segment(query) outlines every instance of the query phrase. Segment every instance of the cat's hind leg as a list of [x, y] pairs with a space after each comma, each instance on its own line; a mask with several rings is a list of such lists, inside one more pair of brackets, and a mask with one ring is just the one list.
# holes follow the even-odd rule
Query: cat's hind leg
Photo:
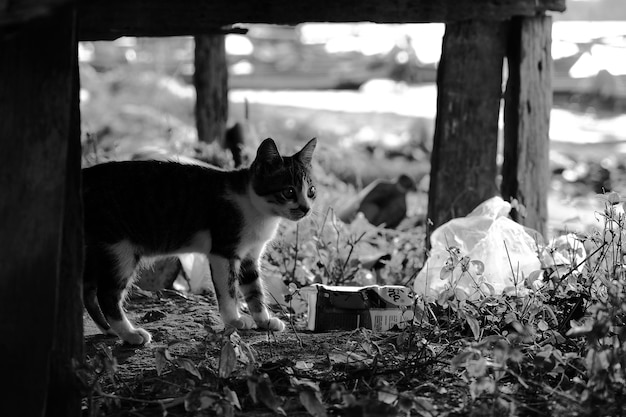
[[101, 262], [99, 258], [103, 255], [100, 251], [88, 245], [86, 249], [83, 276], [83, 304], [89, 315], [102, 333], [108, 335], [117, 336], [104, 316], [97, 299], [97, 294], [98, 284], [102, 270], [100, 267]]
[[257, 263], [257, 259], [249, 257], [243, 260], [241, 266], [240, 279], [240, 287], [251, 314], [258, 328], [267, 329], [274, 331], [284, 331], [285, 325], [280, 319], [270, 316], [265, 300], [265, 294]]
[[104, 316], [97, 301], [97, 286], [90, 282], [85, 282], [83, 286], [83, 303], [88, 313], [96, 325], [103, 334], [114, 336], [117, 336]]
[[135, 252], [131, 244], [127, 242], [120, 242], [107, 249], [101, 248], [94, 250], [97, 254], [98, 286], [97, 291], [97, 299], [103, 315], [113, 331], [125, 342], [132, 345], [141, 345], [150, 343], [152, 337], [146, 330], [132, 325], [124, 312], [123, 304], [126, 292], [131, 283], [135, 268], [140, 258]]
[[238, 295], [238, 280], [240, 265], [240, 261], [236, 259], [228, 259], [222, 256], [214, 254], [208, 255], [211, 271], [211, 275], [214, 285], [215, 292], [219, 307], [220, 314], [225, 326], [229, 326], [241, 330], [253, 328], [255, 324], [254, 320], [249, 316], [240, 314], [239, 310]]

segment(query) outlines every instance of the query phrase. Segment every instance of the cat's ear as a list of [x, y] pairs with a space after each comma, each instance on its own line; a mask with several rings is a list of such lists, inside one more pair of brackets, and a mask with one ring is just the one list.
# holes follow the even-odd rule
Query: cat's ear
[[315, 148], [317, 143], [317, 139], [313, 137], [295, 156], [302, 164], [306, 166], [310, 166]]
[[282, 156], [280, 154], [275, 143], [272, 138], [266, 138], [260, 145], [258, 149], [255, 161], [261, 163], [267, 164], [272, 166], [280, 164], [283, 162]]

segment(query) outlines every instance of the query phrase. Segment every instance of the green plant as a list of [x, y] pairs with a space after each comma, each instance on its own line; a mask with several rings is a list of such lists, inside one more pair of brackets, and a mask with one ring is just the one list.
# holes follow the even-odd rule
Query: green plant
[[[407, 284], [422, 266], [424, 257], [423, 250], [423, 234], [402, 232], [372, 226], [365, 219], [359, 218], [350, 224], [346, 224], [337, 219], [332, 206], [327, 206], [322, 214], [302, 221], [296, 224], [283, 224], [280, 233], [280, 239], [269, 250], [267, 254], [268, 263], [279, 271], [286, 282], [302, 286], [314, 283], [337, 285]], [[380, 257], [388, 260], [381, 260], [373, 271], [365, 263], [375, 264]]]
[[[544, 414], [523, 400], [529, 394], [539, 398], [555, 413], [595, 413], [602, 403], [602, 412], [608, 415], [621, 408], [626, 399], [626, 330], [625, 217], [621, 198], [614, 193], [605, 196], [606, 209], [597, 215], [602, 227], [587, 236], [568, 235], [557, 238], [540, 250], [541, 269], [519, 280], [524, 283], [522, 291], [495, 294], [491, 291], [481, 292], [480, 297], [471, 300], [452, 286], [442, 292], [433, 307], [437, 313], [426, 317], [452, 331], [467, 328], [474, 341], [466, 340], [451, 360], [451, 367], [467, 385], [474, 408], [490, 414], [501, 413], [516, 414], [520, 408], [535, 414]], [[445, 279], [456, 270], [473, 277], [480, 276], [480, 264], [464, 255], [456, 248], [449, 248], [450, 259], [441, 273]]]

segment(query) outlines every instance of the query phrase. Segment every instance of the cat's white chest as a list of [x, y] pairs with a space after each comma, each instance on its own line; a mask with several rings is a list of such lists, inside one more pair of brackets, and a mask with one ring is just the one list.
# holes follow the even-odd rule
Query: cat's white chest
[[239, 249], [240, 255], [252, 251], [256, 251], [263, 247], [266, 243], [274, 237], [280, 223], [280, 218], [275, 216], [268, 216], [253, 206], [247, 198], [236, 198], [237, 202], [242, 214], [243, 226], [240, 231], [239, 240]]
[[241, 242], [244, 245], [248, 244], [255, 245], [264, 244], [273, 238], [278, 228], [281, 219], [273, 217], [271, 218], [259, 216], [251, 216], [244, 219], [246, 226], [242, 231]]

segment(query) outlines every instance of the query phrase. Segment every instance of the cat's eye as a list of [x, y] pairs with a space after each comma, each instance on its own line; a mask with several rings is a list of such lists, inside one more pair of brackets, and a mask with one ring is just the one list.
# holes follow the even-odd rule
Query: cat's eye
[[316, 188], [315, 186], [311, 186], [308, 191], [307, 196], [310, 198], [314, 198], [316, 195]]
[[294, 200], [296, 197], [296, 191], [294, 187], [288, 187], [282, 191], [282, 194], [284, 198], [290, 200]]

